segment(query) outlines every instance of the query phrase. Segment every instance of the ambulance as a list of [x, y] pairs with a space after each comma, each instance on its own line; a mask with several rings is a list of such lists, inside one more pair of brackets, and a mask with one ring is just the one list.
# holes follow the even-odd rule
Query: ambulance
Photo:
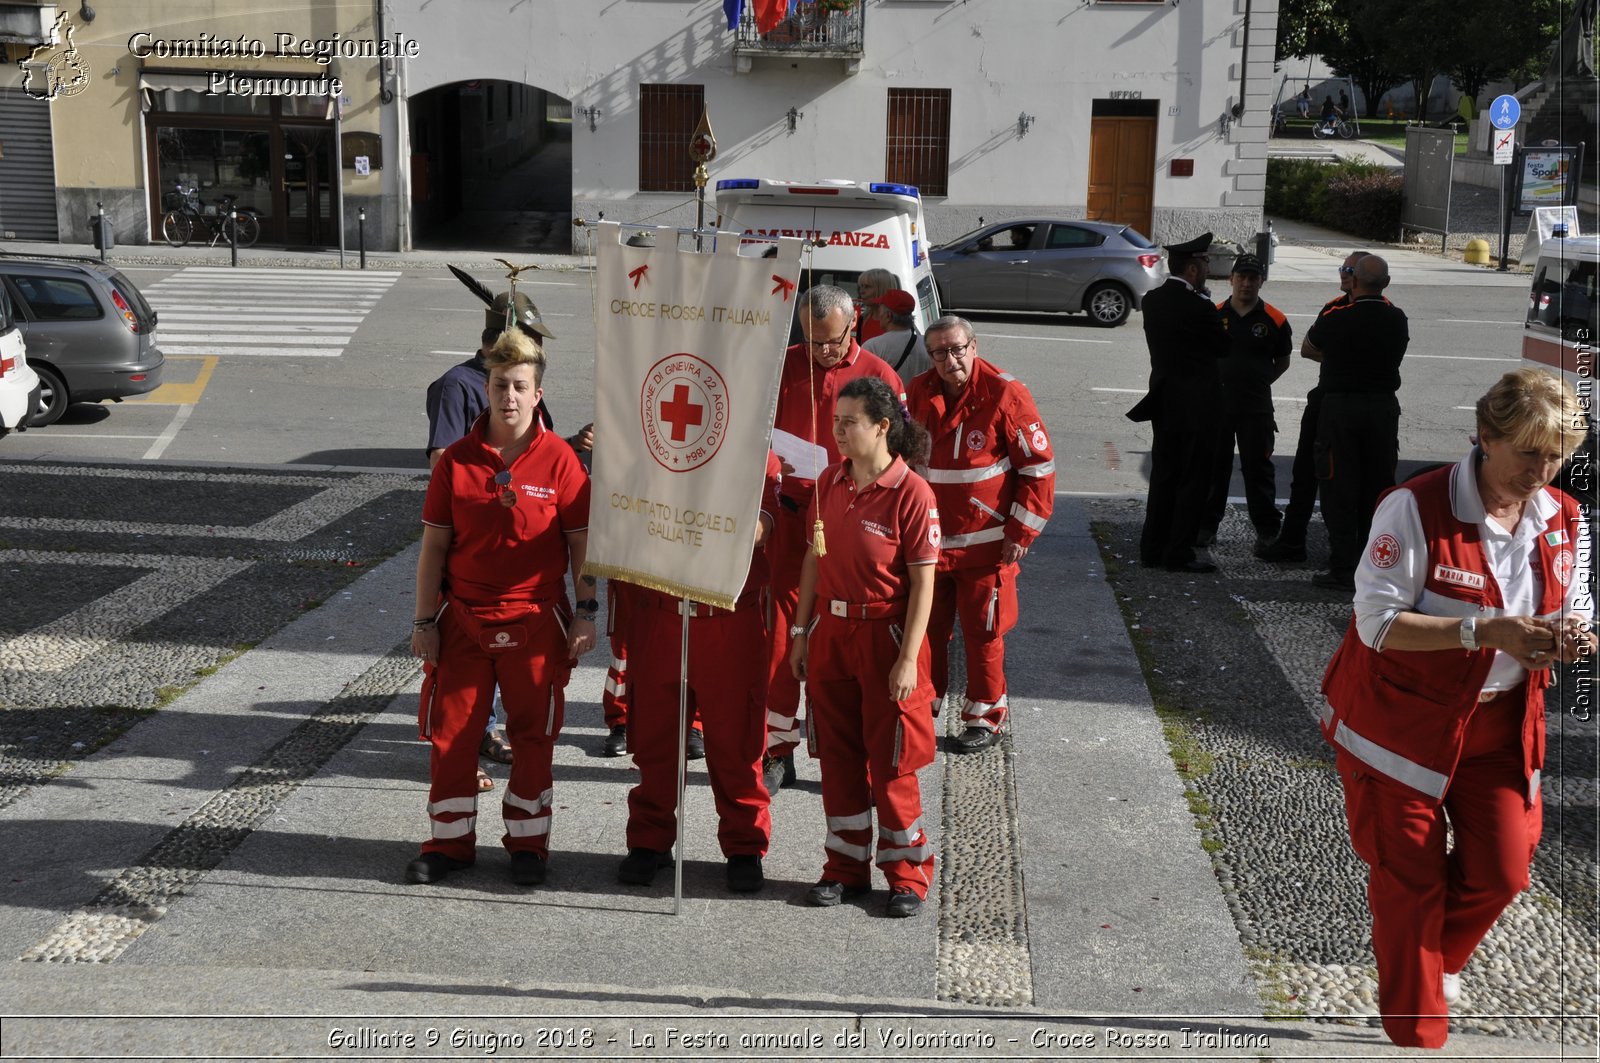
[[918, 187], [891, 182], [858, 182], [834, 179], [802, 182], [760, 178], [721, 179], [715, 184], [719, 229], [736, 229], [744, 234], [744, 254], [758, 254], [779, 237], [799, 237], [806, 241], [802, 256], [801, 288], [827, 283], [857, 295], [856, 279], [865, 271], [882, 268], [898, 277], [902, 288], [916, 296], [915, 325], [921, 333], [941, 314], [928, 251], [929, 245]]
[[1588, 437], [1564, 470], [1558, 484], [1581, 502], [1586, 501], [1593, 507], [1595, 496], [1595, 343], [1600, 324], [1600, 292], [1597, 288], [1597, 274], [1600, 270], [1600, 236], [1554, 237], [1542, 243], [1532, 277], [1522, 344], [1523, 364], [1562, 374], [1577, 392], [1588, 419]]

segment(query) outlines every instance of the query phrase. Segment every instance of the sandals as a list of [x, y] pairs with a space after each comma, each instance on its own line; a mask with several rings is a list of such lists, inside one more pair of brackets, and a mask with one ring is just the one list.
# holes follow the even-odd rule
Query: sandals
[[505, 764], [512, 763], [513, 751], [511, 746], [499, 730], [486, 730], [480, 744], [480, 755], [494, 762]]
[[495, 785], [494, 779], [490, 776], [481, 767], [477, 769], [477, 788], [479, 792], [486, 792], [492, 790]]

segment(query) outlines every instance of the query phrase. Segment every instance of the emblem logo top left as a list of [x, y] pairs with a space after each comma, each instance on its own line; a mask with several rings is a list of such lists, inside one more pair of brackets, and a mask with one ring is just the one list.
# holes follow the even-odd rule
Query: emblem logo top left
[[52, 31], [53, 43], [40, 45], [34, 48], [29, 58], [22, 63], [24, 74], [22, 85], [24, 91], [29, 97], [44, 101], [77, 95], [88, 87], [91, 77], [90, 67], [77, 50], [73, 41], [75, 30], [68, 12], [63, 12], [58, 16]]

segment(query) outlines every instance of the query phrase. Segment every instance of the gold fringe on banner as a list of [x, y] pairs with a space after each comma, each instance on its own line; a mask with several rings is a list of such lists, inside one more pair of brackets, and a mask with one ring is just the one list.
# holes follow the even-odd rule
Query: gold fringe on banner
[[732, 611], [736, 606], [736, 599], [706, 589], [657, 578], [626, 567], [585, 561], [583, 575], [622, 580], [629, 583], [655, 590], [678, 597], [706, 603], [716, 608]]

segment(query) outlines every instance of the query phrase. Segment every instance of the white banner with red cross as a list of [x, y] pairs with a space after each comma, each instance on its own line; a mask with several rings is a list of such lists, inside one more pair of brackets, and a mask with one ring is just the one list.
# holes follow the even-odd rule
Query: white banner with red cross
[[749, 570], [783, 358], [797, 294], [800, 240], [780, 240], [778, 258], [741, 257], [739, 234], [719, 234], [710, 253], [677, 250], [678, 230], [660, 230], [662, 247], [623, 245], [620, 225], [601, 222], [596, 242], [595, 320], [595, 448], [586, 573], [611, 577], [732, 609]]

